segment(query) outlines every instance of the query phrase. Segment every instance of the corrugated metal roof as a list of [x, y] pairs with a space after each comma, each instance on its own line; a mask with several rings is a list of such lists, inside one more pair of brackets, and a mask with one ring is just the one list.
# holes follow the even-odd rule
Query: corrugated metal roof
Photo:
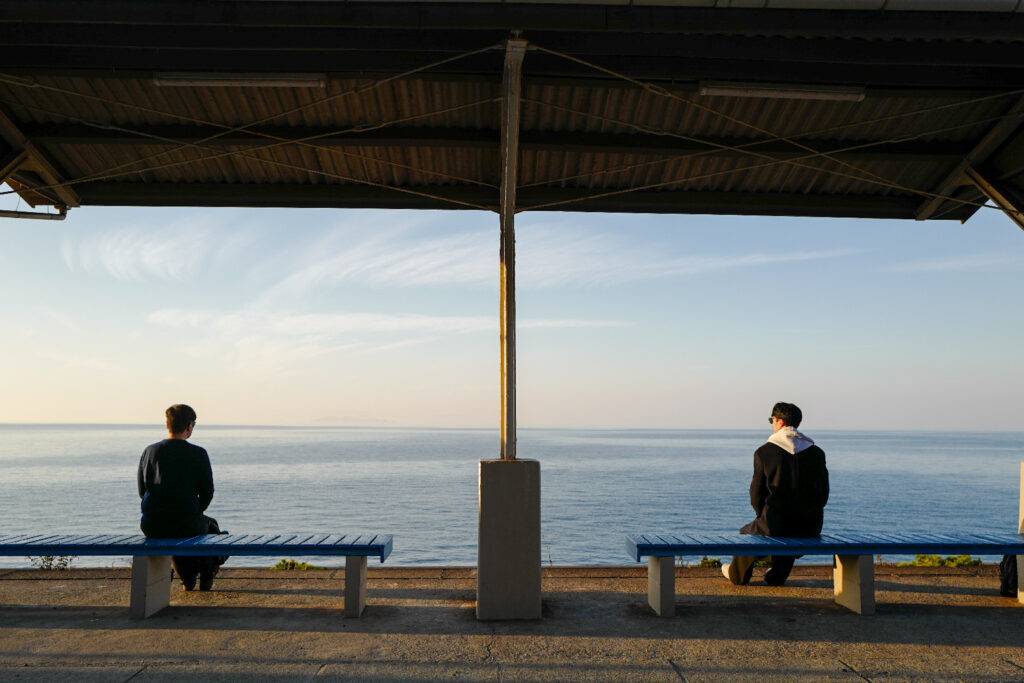
[[[1015, 193], [1021, 185], [1020, 103], [1024, 94], [1024, 63], [1017, 57], [1024, 33], [1011, 39], [970, 18], [970, 32], [960, 36], [947, 18], [922, 13], [917, 37], [895, 40], [874, 19], [853, 27], [817, 22], [807, 35], [836, 34], [830, 38], [783, 37], [785, 24], [764, 18], [783, 15], [760, 12], [761, 24], [721, 22], [722, 8], [928, 9], [962, 10], [958, 3], [856, 2], [708, 2], [646, 3], [650, 5], [712, 9], [712, 13], [663, 15], [673, 20], [660, 25], [642, 8], [619, 9], [611, 28], [569, 30], [563, 24], [572, 14], [545, 14], [557, 32], [535, 31], [524, 64], [520, 172], [520, 206], [576, 210], [749, 212], [914, 217], [940, 189], [947, 198], [926, 215], [963, 219], [975, 211], [981, 195], [951, 175], [967, 157]], [[249, 41], [250, 22], [261, 26], [251, 40], [267, 41], [268, 3], [234, 2], [248, 11], [215, 49], [206, 47], [204, 34], [186, 31], [172, 21], [163, 26], [149, 10], [173, 7], [162, 0], [137, 1], [138, 16], [74, 17], [74, 3], [51, 0], [73, 13], [46, 23], [38, 14], [26, 15], [24, 36], [8, 31], [0, 43], [0, 107], [15, 129], [4, 136], [12, 150], [24, 138], [58, 170], [62, 183], [48, 182], [37, 169], [21, 168], [12, 179], [30, 202], [68, 203], [57, 191], [72, 189], [83, 203], [494, 208], [498, 204], [501, 47], [370, 87], [388, 76], [451, 55], [455, 45], [487, 45], [497, 34], [490, 30], [379, 29], [330, 65], [373, 65], [371, 69], [324, 69], [324, 87], [257, 87], [261, 71], [255, 70], [252, 87], [198, 86], [204, 72], [191, 71], [197, 82], [184, 87], [159, 86], [164, 72], [141, 66], [136, 57], [172, 68], [175, 45], [219, 65], [246, 65], [250, 55], [270, 64], [277, 48], [288, 63], [314, 66], [320, 51], [300, 49], [302, 21], [281, 15], [281, 45]], [[699, 95], [700, 84], [723, 76], [738, 80], [800, 85], [857, 84], [865, 93], [862, 102]], [[44, 26], [86, 65], [75, 69], [66, 54], [30, 45]], [[144, 51], [127, 39], [134, 20], [161, 49]], [[435, 2], [417, 21], [452, 24]], [[990, 2], [984, 10], [1017, 13], [1020, 3]], [[982, 155], [974, 148], [996, 132], [1000, 141]], [[458, 7], [471, 15], [493, 3], [469, 2]], [[372, 15], [374, 21], [400, 25], [402, 15]], [[311, 3], [352, 9], [363, 3]], [[536, 14], [522, 14], [534, 23], [547, 26]], [[750, 39], [755, 30], [775, 39]], [[365, 35], [350, 26], [344, 36]], [[330, 41], [320, 26], [317, 41]], [[647, 90], [626, 78], [647, 82]]]
[[[685, 7], [692, 8], [740, 9], [791, 9], [861, 11], [948, 11], [1017, 12], [1024, 11], [1021, 0], [518, 0], [520, 4], [535, 5], [570, 5], [575, 4], [621, 6]], [[375, 0], [382, 3], [408, 4], [423, 3], [436, 4], [436, 0]], [[507, 0], [476, 0], [484, 4], [506, 4]], [[221, 2], [233, 2], [246, 0], [217, 0]]]

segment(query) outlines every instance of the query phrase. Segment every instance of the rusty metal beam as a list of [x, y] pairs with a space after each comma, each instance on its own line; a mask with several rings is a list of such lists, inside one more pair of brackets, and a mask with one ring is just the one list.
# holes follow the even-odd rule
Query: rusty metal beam
[[[748, 215], [831, 217], [862, 217], [896, 219], [912, 219], [917, 202], [911, 196], [878, 196], [808, 195], [803, 193], [747, 192], [639, 191], [591, 199], [592, 190], [577, 188], [520, 188], [516, 191], [519, 211], [550, 202], [565, 202], [552, 211], [681, 214]], [[443, 209], [464, 210], [469, 206], [383, 188], [356, 184], [280, 184], [270, 185], [217, 183], [103, 182], [95, 181], [75, 185], [85, 205], [138, 206], [162, 206], [340, 208]], [[437, 186], [431, 192], [453, 200], [491, 207], [498, 211], [498, 193], [490, 188]], [[957, 204], [933, 218], [964, 221], [975, 212], [976, 206]]]
[[915, 213], [916, 220], [925, 220], [933, 217], [952, 194], [959, 186], [966, 184], [966, 174], [969, 168], [983, 165], [986, 161], [1014, 132], [1024, 120], [1024, 97], [1021, 97], [989, 131], [966, 157], [959, 163], [954, 168], [934, 190], [936, 195], [921, 203]]
[[0, 183], [4, 182], [27, 160], [28, 154], [23, 150], [18, 151], [11, 151], [0, 160]]
[[1024, 229], [1024, 199], [1019, 191], [1009, 185], [995, 179], [973, 167], [969, 166], [965, 172], [967, 177], [983, 192], [985, 196], [1021, 228]]
[[19, 163], [19, 169], [33, 171], [39, 175], [46, 184], [56, 186], [51, 189], [66, 207], [76, 207], [80, 205], [80, 199], [75, 191], [69, 186], [63, 185], [64, 179], [63, 175], [41, 150], [37, 148], [22, 132], [6, 112], [0, 109], [0, 138], [4, 139], [10, 148], [16, 152], [25, 154], [26, 158]]
[[519, 39], [508, 39], [504, 67], [501, 130], [501, 157], [500, 218], [501, 244], [500, 250], [501, 272], [500, 315], [501, 350], [501, 459], [516, 460], [516, 364], [515, 343], [516, 335], [515, 306], [515, 242], [514, 223], [518, 177], [520, 112], [521, 108], [522, 69], [527, 42]]

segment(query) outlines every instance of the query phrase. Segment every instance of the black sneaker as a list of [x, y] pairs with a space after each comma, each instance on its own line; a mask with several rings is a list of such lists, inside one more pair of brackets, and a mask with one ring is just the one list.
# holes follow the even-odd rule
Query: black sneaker
[[211, 591], [217, 571], [217, 569], [213, 569], [212, 571], [208, 572], [205, 571], [200, 573], [199, 580], [199, 591]]
[[197, 578], [197, 571], [183, 571], [181, 567], [176, 563], [174, 563], [174, 570], [178, 575], [182, 582], [182, 585], [185, 591], [191, 591], [195, 589]]

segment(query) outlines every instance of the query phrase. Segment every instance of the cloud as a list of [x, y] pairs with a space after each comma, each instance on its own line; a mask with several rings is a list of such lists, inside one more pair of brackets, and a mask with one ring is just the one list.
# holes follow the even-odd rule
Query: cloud
[[[351, 282], [380, 287], [458, 286], [473, 285], [498, 286], [498, 237], [496, 229], [423, 236], [427, 229], [404, 226], [374, 226], [372, 230], [340, 229], [306, 255], [308, 260], [263, 293], [259, 301], [268, 305], [296, 298], [306, 293]], [[545, 288], [568, 285], [603, 286], [632, 281], [690, 276], [709, 272], [791, 262], [837, 258], [861, 252], [853, 249], [792, 252], [759, 252], [726, 256], [706, 255], [675, 256], [656, 245], [639, 245], [626, 234], [611, 233], [558, 224], [522, 225], [517, 235], [517, 286], [524, 288]]]
[[61, 245], [61, 253], [66, 266], [73, 271], [82, 271], [92, 274], [105, 274], [122, 281], [140, 281], [151, 277], [174, 282], [181, 282], [196, 276], [211, 260], [222, 261], [224, 253], [235, 251], [249, 240], [239, 233], [225, 237], [212, 230], [213, 222], [211, 218], [158, 226], [141, 226], [107, 231], [86, 240], [79, 238], [66, 238]]
[[[194, 311], [163, 309], [148, 314], [147, 322], [160, 328], [189, 330], [195, 339], [187, 349], [197, 357], [224, 359], [250, 372], [256, 368], [284, 370], [295, 363], [335, 353], [379, 353], [427, 343], [455, 335], [498, 332], [499, 323], [496, 316], [441, 316], [349, 313], [279, 314], [255, 311], [220, 313], [212, 311]], [[624, 327], [632, 323], [609, 320], [558, 319], [531, 320], [519, 321], [519, 329], [592, 328]]]
[[[214, 333], [225, 335], [248, 335], [257, 330], [264, 335], [286, 337], [327, 338], [350, 334], [367, 334], [426, 333], [440, 335], [498, 331], [498, 320], [496, 316], [434, 316], [411, 314], [322, 313], [312, 314], [272, 314], [260, 312], [217, 313], [210, 311], [192, 311], [172, 309], [162, 309], [147, 315], [147, 322], [157, 326], [175, 328], [205, 328]], [[562, 319], [520, 320], [518, 326], [523, 329], [546, 328], [616, 327], [626, 326], [630, 323], [606, 320]]]
[[862, 250], [844, 249], [821, 251], [780, 251], [722, 255], [696, 255], [674, 256], [655, 246], [638, 245], [623, 237], [607, 235], [593, 235], [581, 230], [542, 229], [523, 239], [517, 283], [524, 286], [551, 287], [572, 284], [599, 286], [676, 277], [684, 277], [719, 271], [793, 262], [832, 259], [855, 254]]
[[994, 253], [984, 254], [961, 255], [943, 258], [939, 258], [906, 262], [889, 266], [886, 270], [891, 272], [920, 273], [984, 270], [988, 270], [1013, 267], [1021, 265], [1022, 260], [1019, 256]]
[[414, 230], [387, 229], [367, 237], [356, 237], [340, 246], [335, 246], [332, 239], [318, 246], [307, 262], [264, 292], [259, 300], [265, 304], [301, 295], [306, 292], [347, 282], [356, 282], [377, 286], [407, 287], [412, 286], [463, 285], [497, 281], [497, 246], [485, 233], [462, 233], [429, 238], [418, 237]]

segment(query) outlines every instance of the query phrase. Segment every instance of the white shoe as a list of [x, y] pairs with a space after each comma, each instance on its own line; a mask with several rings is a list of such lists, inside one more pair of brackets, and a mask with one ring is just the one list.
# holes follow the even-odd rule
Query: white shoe
[[729, 581], [735, 585], [741, 585], [741, 578], [738, 574], [738, 569], [735, 564], [735, 562], [731, 563], [723, 564], [721, 568], [722, 573]]
[[721, 570], [724, 577], [732, 581], [732, 577], [730, 575], [730, 571], [731, 563], [723, 563], [721, 566]]

